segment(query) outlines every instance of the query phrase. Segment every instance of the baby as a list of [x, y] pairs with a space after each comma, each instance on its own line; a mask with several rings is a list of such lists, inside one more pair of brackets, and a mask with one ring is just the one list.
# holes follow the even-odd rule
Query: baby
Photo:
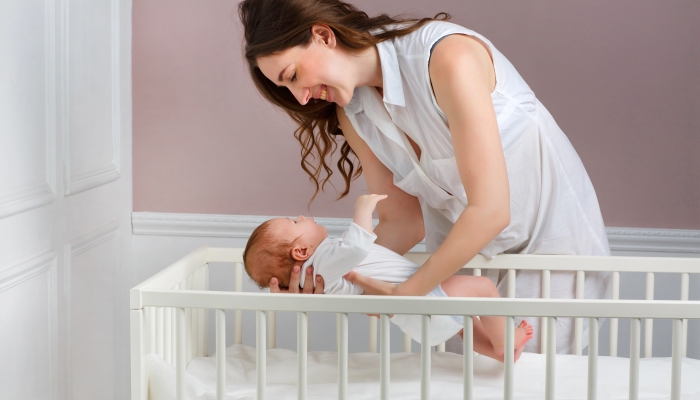
[[[292, 268], [301, 267], [301, 285], [303, 286], [307, 268], [313, 264], [314, 280], [316, 273], [324, 277], [324, 294], [362, 294], [363, 288], [342, 278], [351, 270], [369, 277], [397, 284], [409, 278], [420, 267], [400, 255], [384, 247], [374, 244], [376, 237], [373, 232], [372, 215], [377, 203], [387, 197], [386, 195], [362, 195], [356, 201], [353, 222], [340, 238], [328, 238], [326, 228], [315, 223], [313, 219], [300, 216], [295, 219], [279, 218], [266, 221], [254, 230], [249, 239], [243, 255], [245, 268], [250, 277], [262, 288], [268, 287], [271, 279], [276, 277], [281, 288], [288, 288]], [[485, 277], [456, 275], [449, 278], [426, 295], [436, 297], [500, 297], [492, 281]], [[504, 346], [504, 317], [483, 316], [474, 320], [474, 350], [503, 362]], [[430, 338], [431, 346], [441, 343], [458, 333], [462, 336], [463, 321], [461, 316], [432, 315], [431, 319]], [[390, 319], [416, 341], [420, 342], [420, 316], [397, 314]], [[519, 358], [525, 344], [532, 336], [532, 327], [523, 320], [515, 330], [515, 360]]]

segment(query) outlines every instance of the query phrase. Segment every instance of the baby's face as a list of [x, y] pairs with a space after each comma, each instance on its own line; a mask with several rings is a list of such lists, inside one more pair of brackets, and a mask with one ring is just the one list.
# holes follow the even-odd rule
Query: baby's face
[[313, 251], [327, 236], [327, 232], [326, 228], [315, 223], [312, 217], [307, 218], [300, 215], [296, 219], [286, 218], [276, 218], [271, 226], [276, 237], [293, 244], [311, 248]]

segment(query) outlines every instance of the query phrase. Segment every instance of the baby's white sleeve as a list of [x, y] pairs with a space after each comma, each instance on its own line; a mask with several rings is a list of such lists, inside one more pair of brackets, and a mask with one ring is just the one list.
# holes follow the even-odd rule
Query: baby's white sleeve
[[328, 248], [318, 254], [314, 261], [316, 271], [323, 276], [325, 282], [332, 287], [346, 274], [359, 265], [369, 254], [372, 245], [376, 239], [376, 235], [370, 233], [352, 222], [349, 229], [343, 233], [342, 238], [343, 239], [329, 245]]

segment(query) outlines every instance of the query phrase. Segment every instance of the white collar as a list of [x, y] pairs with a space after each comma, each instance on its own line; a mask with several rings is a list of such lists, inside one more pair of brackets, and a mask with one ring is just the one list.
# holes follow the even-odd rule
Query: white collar
[[[379, 56], [382, 73], [383, 87], [383, 100], [385, 104], [390, 104], [405, 107], [405, 101], [400, 69], [396, 49], [392, 40], [386, 40], [376, 44]], [[354, 114], [364, 109], [363, 103], [361, 98], [364, 87], [354, 89], [353, 97], [350, 102], [344, 109], [347, 114]], [[370, 90], [374, 88], [365, 87]]]

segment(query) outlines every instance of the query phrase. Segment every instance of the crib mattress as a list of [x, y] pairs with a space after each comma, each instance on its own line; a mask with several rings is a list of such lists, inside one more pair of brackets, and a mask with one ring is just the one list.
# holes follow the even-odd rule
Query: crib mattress
[[[227, 349], [227, 400], [256, 399], [256, 378], [255, 349], [244, 345], [234, 345]], [[297, 352], [283, 349], [272, 349], [267, 351], [267, 399], [297, 399]], [[462, 399], [462, 356], [451, 353], [431, 353], [431, 399]], [[348, 394], [350, 399], [379, 399], [379, 353], [353, 353], [349, 355]], [[337, 399], [337, 354], [333, 352], [309, 352], [307, 399]], [[587, 399], [587, 356], [556, 355], [556, 381], [555, 398], [560, 399]], [[392, 353], [390, 369], [391, 374], [390, 397], [398, 399], [420, 399], [420, 354]], [[519, 399], [544, 399], [545, 375], [545, 356], [540, 354], [524, 353], [515, 365], [514, 398]], [[640, 360], [639, 399], [670, 399], [671, 358], [648, 358]], [[598, 399], [628, 399], [629, 359], [599, 356]], [[212, 400], [216, 398], [216, 362], [214, 356], [192, 359], [187, 369], [186, 385], [187, 399]], [[477, 399], [503, 399], [503, 364], [483, 356], [476, 356], [474, 360], [474, 374], [473, 393]], [[149, 361], [149, 398], [153, 400], [170, 400], [175, 398], [175, 369], [158, 356], [150, 356]], [[682, 365], [682, 398], [688, 400], [700, 400], [700, 360], [684, 358]]]

